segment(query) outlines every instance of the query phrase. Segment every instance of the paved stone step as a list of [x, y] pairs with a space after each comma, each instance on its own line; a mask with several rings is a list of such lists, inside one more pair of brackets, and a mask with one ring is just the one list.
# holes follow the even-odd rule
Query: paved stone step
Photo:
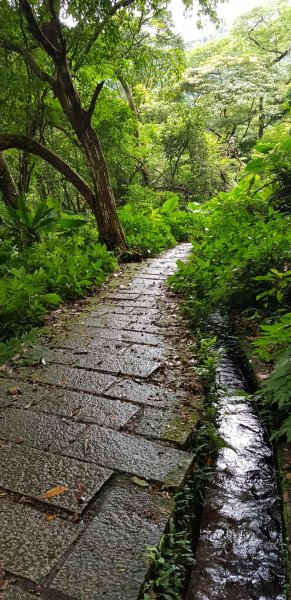
[[108, 397], [95, 396], [79, 392], [74, 392], [57, 388], [49, 391], [47, 396], [37, 404], [30, 408], [35, 412], [39, 412], [53, 414], [72, 418], [76, 421], [80, 421], [88, 423], [92, 423], [116, 429], [121, 428], [140, 412], [140, 406], [131, 403], [108, 398]]
[[51, 571], [61, 557], [69, 548], [80, 532], [80, 527], [69, 522], [56, 518], [48, 521], [48, 515], [22, 504], [14, 504], [2, 499], [0, 503], [0, 568], [37, 583]]
[[110, 491], [98, 515], [94, 520], [90, 527], [77, 544], [50, 587], [56, 593], [61, 592], [78, 600], [100, 600], [104, 598], [108, 600], [136, 600], [149, 568], [149, 563], [146, 557], [146, 549], [157, 545], [164, 530], [171, 512], [171, 504], [157, 495], [153, 495], [135, 486], [127, 488], [117, 486]]
[[169, 487], [179, 487], [185, 478], [194, 459], [192, 454], [151, 441], [144, 438], [103, 428], [92, 424], [81, 437], [73, 444], [67, 446], [65, 453], [69, 456], [96, 463], [110, 469], [136, 475], [142, 478], [159, 482]]
[[[5, 533], [0, 539], [1, 567], [16, 577], [21, 577], [41, 585], [28, 595], [20, 589], [23, 585], [17, 579], [5, 593], [4, 600], [30, 600], [37, 597], [46, 600], [137, 600], [149, 566], [145, 555], [147, 546], [157, 546], [173, 509], [169, 499], [182, 484], [194, 462], [193, 454], [176, 447], [185, 444], [198, 412], [198, 399], [178, 363], [179, 343], [185, 334], [174, 295], [166, 291], [165, 280], [175, 270], [177, 257], [184, 257], [189, 250], [175, 248], [161, 257], [136, 265], [129, 265], [81, 309], [60, 314], [54, 325], [55, 333], [52, 339], [41, 343], [25, 356], [33, 362], [31, 367], [0, 370], [0, 437], [5, 441], [0, 446], [0, 486], [9, 493], [0, 496], [0, 527]], [[69, 489], [45, 501], [40, 495], [58, 485]], [[67, 512], [82, 514], [82, 520], [75, 522], [65, 519]], [[146, 488], [134, 484], [135, 478], [147, 480]], [[17, 494], [24, 496], [24, 501], [16, 503]], [[168, 487], [169, 492], [159, 492], [162, 487]]]
[[[70, 458], [41, 451], [30, 448], [8, 444], [0, 449], [0, 487], [36, 499], [45, 492], [57, 486], [63, 486], [69, 488], [65, 493], [41, 501], [58, 507], [81, 514], [91, 499], [102, 487], [112, 474], [111, 470]], [[82, 500], [79, 499], [81, 489]]]
[[121, 380], [109, 387], [105, 394], [111, 397], [151, 406], [158, 408], [162, 408], [162, 407], [170, 409], [188, 400], [189, 394], [183, 390], [176, 390], [169, 388], [164, 385], [164, 387], [141, 381], [126, 378]]
[[52, 364], [41, 368], [32, 370], [28, 369], [19, 370], [16, 375], [21, 379], [25, 379], [27, 376], [32, 382], [56, 385], [61, 387], [74, 389], [95, 394], [99, 394], [103, 392], [113, 383], [117, 381], [117, 378], [109, 374], [105, 374], [97, 372], [87, 371], [83, 369], [71, 368], [67, 366], [56, 364]]
[[86, 425], [82, 423], [78, 423], [71, 420], [62, 419], [60, 416], [41, 414], [27, 410], [23, 410], [12, 408], [7, 408], [1, 413], [0, 426], [0, 439], [26, 445], [44, 450], [49, 449], [54, 452], [61, 452], [86, 430]]
[[36, 600], [37, 597], [30, 594], [13, 585], [7, 589], [3, 592], [2, 591], [0, 596], [1, 600]]

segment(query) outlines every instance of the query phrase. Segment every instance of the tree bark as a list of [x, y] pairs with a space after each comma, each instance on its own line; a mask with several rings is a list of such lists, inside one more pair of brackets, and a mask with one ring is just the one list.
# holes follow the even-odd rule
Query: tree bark
[[91, 202], [91, 207], [97, 222], [100, 240], [101, 242], [106, 244], [109, 249], [113, 249], [118, 247], [122, 250], [127, 250], [127, 245], [123, 231], [118, 217], [115, 200], [110, 181], [108, 170], [99, 139], [91, 124], [91, 118], [88, 120], [88, 112], [82, 108], [81, 101], [74, 85], [66, 64], [58, 65], [57, 75], [57, 79], [53, 87], [55, 93], [67, 118], [77, 137], [87, 159], [94, 187], [94, 195]]
[[263, 111], [264, 109], [264, 102], [263, 96], [260, 96], [259, 99], [259, 119], [258, 136], [260, 140], [263, 136], [265, 127], [265, 115]]
[[18, 198], [19, 194], [16, 185], [12, 176], [5, 158], [3, 153], [0, 150], [0, 189], [3, 195], [3, 199], [6, 205], [16, 209], [18, 208]]
[[[82, 106], [78, 91], [74, 84], [70, 71], [66, 47], [59, 15], [59, 5], [49, 2], [47, 8], [47, 18], [45, 30], [38, 22], [34, 14], [31, 4], [28, 0], [19, 0], [20, 7], [26, 19], [29, 31], [38, 44], [50, 58], [54, 65], [55, 74], [52, 76], [42, 69], [27, 50], [17, 43], [5, 40], [0, 40], [0, 46], [22, 55], [36, 76], [50, 85], [51, 90], [58, 99], [65, 115], [77, 136], [88, 162], [94, 187], [94, 191], [59, 157], [44, 146], [25, 136], [0, 136], [0, 150], [10, 147], [22, 148], [40, 156], [49, 162], [76, 186], [87, 202], [95, 216], [97, 222], [100, 241], [105, 244], [111, 249], [118, 247], [122, 250], [126, 250], [127, 246], [124, 234], [117, 213], [115, 201], [106, 164], [98, 138], [91, 124], [91, 119], [99, 93], [99, 85], [92, 97], [89, 110], [85, 110]], [[112, 17], [118, 10], [131, 4], [134, 0], [119, 0], [108, 13], [108, 18]], [[105, 20], [99, 23], [93, 42], [102, 31]]]
[[78, 189], [91, 208], [94, 203], [94, 193], [84, 180], [64, 161], [56, 154], [41, 144], [26, 136], [9, 134], [0, 134], [0, 151], [6, 150], [12, 148], [16, 148], [22, 150], [26, 150], [31, 153], [40, 157], [50, 164]]

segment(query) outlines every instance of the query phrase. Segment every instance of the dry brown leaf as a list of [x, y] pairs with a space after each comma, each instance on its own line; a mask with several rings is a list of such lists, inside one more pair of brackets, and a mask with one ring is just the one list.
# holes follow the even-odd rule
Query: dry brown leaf
[[47, 521], [51, 521], [55, 519], [56, 517], [56, 515], [48, 515], [47, 520]]
[[84, 454], [87, 454], [89, 446], [89, 441], [87, 437], [84, 441]]
[[80, 407], [73, 408], [72, 411], [71, 411], [69, 416], [72, 417], [76, 415], [80, 412], [80, 408], [82, 407], [78, 406]]
[[291, 480], [291, 473], [287, 473], [286, 475], [286, 479], [289, 480]]
[[74, 491], [76, 499], [80, 502], [84, 502], [85, 500], [85, 496], [86, 488], [84, 484], [82, 482], [76, 481], [75, 483], [76, 487]]
[[59, 495], [67, 491], [68, 491], [68, 487], [63, 486], [59, 485], [54, 487], [49, 490], [38, 496], [39, 499], [45, 499], [54, 497]]
[[8, 586], [9, 584], [9, 580], [7, 579], [1, 579], [0, 582], [0, 589], [1, 591], [5, 590]]

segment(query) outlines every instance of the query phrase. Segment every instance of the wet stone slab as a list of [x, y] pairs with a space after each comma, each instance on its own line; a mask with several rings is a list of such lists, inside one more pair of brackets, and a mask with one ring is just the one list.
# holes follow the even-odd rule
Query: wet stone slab
[[50, 394], [35, 406], [33, 407], [33, 411], [59, 415], [72, 418], [77, 421], [89, 423], [94, 423], [117, 429], [123, 426], [140, 410], [139, 406], [125, 402], [110, 398], [91, 395], [84, 393], [52, 388]]
[[164, 407], [169, 409], [177, 405], [187, 398], [187, 394], [181, 391], [170, 389], [149, 383], [145, 383], [141, 381], [128, 379], [124, 379], [110, 387], [105, 394], [121, 400], [125, 400], [158, 408]]
[[66, 454], [86, 461], [93, 462], [108, 468], [138, 476], [145, 479], [161, 482], [169, 486], [179, 487], [183, 481], [193, 460], [193, 456], [185, 452], [136, 436], [99, 427], [92, 424], [87, 430], [85, 434], [66, 450]]
[[48, 383], [63, 387], [80, 390], [96, 394], [101, 393], [107, 389], [110, 385], [116, 381], [116, 378], [111, 375], [78, 369], [56, 364], [52, 365], [34, 371], [30, 373], [30, 376], [33, 381], [41, 383]]
[[89, 313], [91, 317], [95, 318], [99, 318], [101, 316], [105, 314], [116, 314], [127, 315], [131, 314], [133, 310], [133, 306], [127, 306], [123, 304], [120, 302], [115, 303], [111, 303], [107, 303], [102, 306], [105, 308], [98, 310], [91, 310], [90, 313]]
[[0, 409], [10, 406], [19, 407], [23, 408], [38, 402], [44, 397], [45, 392], [45, 388], [22, 381], [11, 379], [0, 379]]
[[37, 583], [49, 573], [63, 554], [67, 550], [78, 535], [80, 530], [77, 526], [57, 518], [50, 521], [47, 520], [47, 515], [25, 505], [15, 504], [2, 500], [0, 504], [0, 568], [4, 569], [17, 576], [21, 576]]
[[133, 357], [141, 359], [150, 359], [154, 361], [159, 361], [166, 358], [169, 352], [166, 347], [156, 347], [139, 344], [132, 344], [129, 348], [125, 350], [123, 354], [124, 358], [128, 359]]
[[[102, 328], [100, 329], [109, 327], [112, 329], [116, 328], [116, 329], [151, 333], [156, 334], [160, 334], [160, 329], [159, 325], [153, 324], [151, 317], [143, 316], [145, 317], [139, 316], [135, 317], [129, 316], [125, 316], [120, 319], [116, 316], [112, 315], [107, 317], [101, 317], [97, 319], [91, 318], [86, 319], [84, 323], [85, 327]], [[165, 333], [168, 335], [168, 332]]]
[[199, 417], [198, 412], [193, 409], [192, 411], [187, 410], [187, 412], [183, 415], [181, 410], [161, 410], [153, 409], [149, 407], [145, 407], [143, 415], [134, 431], [139, 434], [149, 438], [158, 439], [174, 442], [179, 445], [184, 446], [187, 442], [192, 434]]
[[165, 340], [160, 334], [156, 335], [152, 333], [147, 333], [135, 331], [118, 329], [119, 328], [114, 329], [108, 327], [103, 329], [101, 328], [96, 328], [99, 338], [115, 340], [122, 342], [130, 342], [138, 344], [144, 344], [156, 346], [161, 346], [165, 344]]
[[0, 421], [0, 439], [9, 441], [45, 450], [49, 449], [52, 451], [61, 452], [79, 436], [86, 429], [86, 425], [63, 419], [57, 416], [46, 415], [33, 412], [30, 410], [21, 410], [12, 408], [8, 408], [3, 411]]
[[167, 503], [158, 496], [152, 496], [147, 492], [134, 487], [128, 489], [118, 486], [112, 490], [107, 497], [99, 514], [94, 520], [91, 526], [75, 547], [52, 584], [51, 588], [79, 600], [97, 599], [106, 598], [106, 600], [135, 600], [139, 595], [141, 586], [149, 569], [149, 563], [145, 557], [146, 549], [157, 545], [171, 513], [171, 504]]
[[119, 375], [137, 376], [142, 378], [146, 378], [155, 373], [159, 368], [159, 363], [146, 359], [140, 359], [133, 356], [123, 357], [119, 357], [109, 356], [98, 364], [96, 364], [94, 355], [90, 354], [86, 356], [80, 356], [75, 362], [75, 366], [86, 368], [90, 368]]
[[138, 299], [140, 295], [139, 293], [135, 293], [128, 291], [118, 290], [120, 291], [112, 291], [108, 290], [108, 291], [104, 293], [99, 296], [100, 300], [114, 299], [118, 300], [122, 300], [133, 301]]
[[[46, 500], [41, 500], [54, 506], [64, 508], [73, 512], [82, 513], [89, 501], [100, 489], [112, 474], [110, 470], [69, 458], [33, 449], [8, 444], [0, 450], [0, 486], [5, 489], [16, 492], [29, 497], [36, 498], [45, 492], [59, 485], [67, 487], [68, 491]], [[82, 488], [82, 501], [78, 501], [78, 492]]]
[[36, 596], [28, 593], [14, 586], [12, 586], [5, 590], [5, 591], [1, 592], [1, 597], [0, 595], [1, 600], [36, 600]]

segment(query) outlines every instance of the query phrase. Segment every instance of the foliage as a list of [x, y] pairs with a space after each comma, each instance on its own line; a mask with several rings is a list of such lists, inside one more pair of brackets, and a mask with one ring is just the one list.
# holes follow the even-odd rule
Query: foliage
[[28, 208], [24, 196], [19, 196], [19, 208], [15, 209], [10, 206], [5, 206], [8, 216], [3, 218], [2, 222], [5, 226], [7, 233], [12, 236], [21, 249], [26, 246], [32, 245], [35, 242], [41, 242], [41, 235], [54, 230], [65, 231], [71, 231], [84, 225], [87, 221], [84, 217], [73, 214], [62, 214], [53, 207], [50, 207], [46, 201], [40, 202], [36, 210], [34, 211]]
[[45, 241], [36, 243], [22, 252], [16, 252], [14, 246], [10, 246], [10, 260], [6, 256], [5, 266], [2, 265], [2, 277], [0, 281], [0, 340], [5, 341], [8, 337], [19, 335], [30, 328], [43, 323], [45, 314], [51, 309], [57, 307], [61, 302], [83, 295], [88, 288], [99, 285], [104, 281], [106, 274], [116, 268], [116, 260], [105, 248], [93, 240], [92, 231], [88, 236], [81, 232], [68, 238], [52, 236]]
[[193, 562], [193, 555], [191, 547], [191, 543], [185, 531], [180, 531], [175, 525], [173, 519], [170, 519], [168, 533], [162, 535], [159, 544], [157, 548], [153, 547], [147, 549], [147, 557], [150, 561], [152, 569], [152, 575], [149, 581], [147, 582], [143, 596], [143, 600], [151, 600], [152, 596], [150, 590], [154, 589], [156, 596], [160, 600], [181, 600], [181, 595], [184, 585], [186, 572]]
[[263, 399], [266, 406], [272, 409], [274, 422], [272, 438], [278, 439], [287, 437], [287, 441], [291, 442], [291, 428], [290, 409], [291, 385], [291, 313], [286, 313], [276, 321], [270, 325], [262, 325], [260, 328], [261, 335], [253, 343], [259, 357], [269, 362], [275, 362], [274, 371], [262, 385], [262, 390], [258, 392], [257, 399]]
[[[178, 262], [178, 272], [169, 280], [176, 291], [182, 291], [185, 296], [184, 310], [194, 325], [207, 318], [215, 306], [219, 305], [241, 314], [251, 330], [260, 328], [260, 334], [253, 343], [261, 358], [275, 364], [274, 372], [262, 387], [265, 403], [276, 409], [276, 435], [291, 437], [288, 428], [291, 422], [286, 420], [290, 399], [290, 314], [290, 291], [291, 285], [290, 268], [290, 215], [274, 201], [281, 184], [270, 179], [270, 165], [276, 164], [276, 169], [285, 163], [285, 154], [290, 138], [264, 149], [267, 159], [254, 158], [239, 184], [229, 194], [222, 193], [196, 210], [192, 254], [189, 263]], [[291, 168], [286, 169], [290, 178]]]

